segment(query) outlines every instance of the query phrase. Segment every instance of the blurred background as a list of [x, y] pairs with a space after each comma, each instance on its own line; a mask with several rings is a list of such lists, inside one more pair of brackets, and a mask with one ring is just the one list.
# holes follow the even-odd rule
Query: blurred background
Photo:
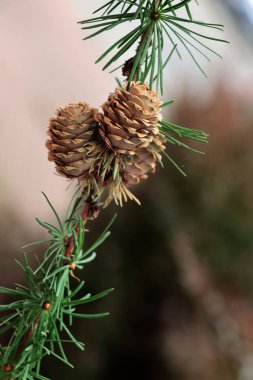
[[[44, 362], [44, 374], [55, 380], [73, 377], [77, 379], [100, 380], [135, 378], [149, 380], [253, 380], [253, 161], [252, 152], [253, 130], [253, 0], [203, 0], [195, 10], [196, 19], [225, 24], [224, 38], [230, 41], [230, 45], [215, 44], [216, 50], [224, 56], [222, 60], [214, 58], [211, 64], [203, 64], [209, 79], [202, 76], [187, 55], [182, 63], [175, 57], [166, 70], [166, 99], [177, 98], [166, 117], [179, 124], [204, 130], [210, 134], [209, 144], [201, 148], [206, 152], [205, 156], [170, 147], [170, 154], [188, 174], [186, 179], [168, 162], [135, 190], [143, 206], [128, 203], [123, 209], [117, 209], [118, 216], [112, 230], [112, 236], [99, 250], [98, 258], [79, 275], [86, 281], [87, 291], [96, 292], [115, 286], [115, 292], [104, 300], [85, 308], [85, 311], [111, 311], [111, 317], [104, 320], [82, 320], [74, 325], [75, 333], [88, 345], [85, 354], [71, 348], [69, 355], [76, 368], [72, 371], [51, 359]], [[58, 106], [73, 101], [84, 100], [97, 107], [102, 104], [115, 86], [115, 78], [93, 63], [114, 35], [104, 35], [94, 40], [82, 41], [84, 34], [76, 22], [90, 16], [93, 10], [104, 2], [100, 0], [54, 0], [1, 0], [0, 32], [0, 103], [1, 133], [0, 166], [0, 223], [1, 285], [10, 286], [15, 282], [22, 281], [22, 275], [13, 259], [21, 257], [21, 247], [30, 241], [43, 239], [45, 235], [35, 221], [35, 216], [52, 221], [51, 213], [40, 192], [45, 192], [61, 215], [65, 212], [72, 190], [63, 178], [55, 175], [53, 165], [48, 163], [44, 143], [46, 138], [47, 122]], [[91, 227], [87, 245], [97, 237], [116, 210], [114, 206], [107, 209]]]

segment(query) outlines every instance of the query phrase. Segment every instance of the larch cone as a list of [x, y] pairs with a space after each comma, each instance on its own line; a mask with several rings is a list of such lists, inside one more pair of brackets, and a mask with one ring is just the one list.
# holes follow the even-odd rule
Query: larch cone
[[84, 176], [92, 171], [99, 155], [100, 147], [101, 146], [94, 141], [94, 134], [98, 127], [97, 123], [94, 119], [98, 111], [90, 107], [87, 103], [81, 102], [77, 103], [71, 103], [65, 107], [58, 108], [55, 117], [50, 119], [48, 134], [50, 138], [47, 140], [46, 145], [49, 151], [49, 161], [54, 161], [56, 165], [56, 171], [60, 174], [70, 179]]

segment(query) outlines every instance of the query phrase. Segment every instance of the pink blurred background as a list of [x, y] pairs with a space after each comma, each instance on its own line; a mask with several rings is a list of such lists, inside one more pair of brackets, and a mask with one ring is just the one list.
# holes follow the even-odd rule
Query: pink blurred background
[[[108, 46], [114, 35], [110, 33], [94, 40], [82, 41], [85, 33], [81, 31], [77, 21], [89, 17], [93, 9], [104, 3], [100, 1], [75, 0], [70, 2], [66, 0], [45, 1], [19, 0], [2, 0], [0, 19], [1, 30], [0, 41], [0, 79], [1, 85], [0, 102], [2, 139], [3, 143], [0, 152], [0, 178], [1, 182], [0, 195], [1, 203], [15, 205], [15, 211], [28, 226], [35, 215], [47, 216], [47, 209], [41, 195], [42, 190], [48, 194], [58, 209], [64, 208], [65, 203], [69, 196], [66, 192], [66, 182], [54, 174], [53, 165], [47, 162], [47, 154], [44, 144], [46, 138], [47, 122], [58, 106], [73, 101], [85, 100], [96, 106], [101, 105], [115, 85], [114, 76], [101, 71], [101, 66], [93, 64], [105, 46]], [[224, 37], [233, 42], [230, 46], [219, 44], [215, 49], [225, 57], [221, 60], [214, 58], [213, 64], [204, 64], [209, 76], [208, 81], [199, 73], [186, 55], [184, 63], [179, 63], [175, 58], [166, 71], [166, 97], [173, 98], [181, 95], [182, 85], [187, 87], [196, 101], [201, 101], [213, 91], [213, 86], [217, 79], [227, 77], [226, 83], [232, 91], [238, 91], [242, 96], [253, 97], [252, 82], [252, 52], [248, 48], [244, 40], [240, 37], [227, 13], [218, 5], [206, 0], [202, 2], [201, 7], [196, 7], [196, 15], [207, 20], [224, 23], [226, 27]]]
[[[225, 33], [217, 36], [231, 41], [231, 45], [211, 44], [223, 57], [222, 61], [214, 56], [211, 64], [202, 62], [208, 75], [208, 79], [201, 75], [188, 56], [184, 54], [184, 62], [179, 62], [175, 56], [165, 72], [165, 99], [177, 98], [177, 103], [170, 109], [168, 117], [184, 125], [204, 129], [211, 134], [206, 157], [190, 156], [178, 150], [176, 154], [180, 162], [185, 162], [189, 175], [185, 181], [169, 164], [165, 175], [159, 168], [157, 177], [152, 177], [141, 186], [144, 206], [140, 209], [132, 205], [120, 212], [119, 231], [115, 233], [107, 250], [109, 261], [100, 261], [94, 277], [103, 286], [111, 275], [121, 291], [122, 299], [114, 303], [116, 320], [112, 319], [108, 332], [108, 321], [99, 329], [100, 335], [90, 329], [90, 350], [81, 365], [91, 367], [92, 374], [104, 359], [112, 336], [117, 336], [106, 364], [113, 363], [113, 354], [117, 356], [119, 342], [127, 342], [129, 326], [138, 326], [130, 331], [130, 338], [134, 339], [142, 329], [134, 319], [116, 319], [121, 312], [131, 316], [135, 313], [127, 303], [134, 297], [131, 292], [127, 299], [123, 284], [125, 265], [138, 290], [150, 276], [157, 274], [155, 283], [149, 283], [145, 316], [149, 315], [151, 297], [154, 306], [152, 315], [159, 314], [161, 318], [150, 325], [143, 319], [149, 333], [156, 329], [164, 351], [160, 356], [173, 363], [179, 374], [180, 380], [253, 380], [253, 344], [252, 315], [253, 274], [252, 245], [247, 242], [252, 240], [252, 177], [253, 71], [252, 31], [248, 33], [249, 40], [242, 32], [244, 20], [239, 24], [239, 16], [234, 17], [225, 6], [229, 1], [202, 0], [195, 10], [196, 19], [225, 24]], [[76, 22], [91, 16], [92, 11], [105, 1], [71, 0], [1, 0], [0, 25], [0, 81], [1, 85], [0, 102], [1, 135], [0, 164], [0, 211], [2, 264], [0, 274], [2, 285], [11, 284], [23, 275], [13, 269], [13, 259], [20, 256], [20, 247], [31, 240], [44, 238], [47, 234], [33, 221], [36, 216], [48, 220], [53, 219], [41, 192], [45, 192], [61, 215], [65, 212], [72, 190], [64, 179], [55, 174], [53, 164], [48, 162], [45, 145], [48, 121], [58, 106], [82, 99], [99, 108], [116, 85], [114, 76], [101, 70], [101, 65], [94, 65], [95, 60], [115, 38], [115, 31], [85, 42], [81, 40], [86, 34]], [[129, 253], [134, 252], [133, 235], [137, 240], [136, 246], [143, 244], [136, 232], [149, 231], [150, 215], [154, 217], [150, 237], [153, 231], [156, 257], [160, 264], [148, 264], [148, 254], [143, 253], [145, 263], [137, 262], [138, 272], [133, 271], [137, 261]], [[139, 379], [151, 380], [178, 380], [178, 377], [148, 377], [149, 356], [143, 355], [148, 374], [140, 373]], [[220, 351], [221, 340], [236, 331], [235, 345]], [[148, 334], [144, 328], [145, 338], [128, 347], [131, 353], [140, 342], [141, 349], [149, 345]], [[193, 301], [197, 319], [183, 311], [188, 301], [188, 297]], [[152, 294], [157, 285], [159, 295], [165, 293], [158, 312]], [[183, 299], [179, 289], [182, 284], [187, 290], [187, 300]], [[245, 204], [242, 210], [234, 199], [234, 192]], [[101, 342], [106, 333], [111, 334], [103, 351]], [[87, 379], [107, 380], [106, 376], [91, 376]], [[228, 330], [219, 327], [223, 317], [228, 326]], [[161, 230], [166, 243], [160, 249]], [[234, 245], [237, 249], [234, 257], [228, 255]], [[190, 230], [190, 242], [185, 238], [184, 232]], [[193, 350], [195, 339], [198, 345], [197, 356]], [[180, 226], [172, 239], [174, 224]], [[236, 364], [226, 364], [231, 355]], [[231, 236], [227, 231], [230, 222], [233, 226]], [[170, 271], [160, 276], [167, 264]], [[215, 326], [216, 336], [210, 329], [210, 323]], [[234, 370], [239, 361], [241, 367], [236, 374]], [[162, 260], [166, 248], [170, 254]], [[118, 34], [125, 33], [127, 29], [121, 28]], [[145, 295], [140, 290], [142, 304]], [[123, 229], [129, 225], [129, 234]], [[181, 312], [184, 320], [177, 319]], [[174, 280], [166, 283], [168, 276]], [[93, 338], [97, 344], [92, 348]], [[138, 308], [138, 300], [133, 308]]]

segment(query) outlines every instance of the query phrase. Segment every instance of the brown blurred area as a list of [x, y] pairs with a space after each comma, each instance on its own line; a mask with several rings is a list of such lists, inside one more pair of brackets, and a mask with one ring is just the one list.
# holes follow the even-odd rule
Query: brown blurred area
[[[141, 207], [129, 202], [122, 210], [113, 206], [104, 211], [98, 220], [89, 225], [90, 232], [87, 245], [97, 237], [116, 210], [119, 215], [112, 228], [112, 237], [99, 249], [96, 261], [88, 265], [80, 275], [86, 282], [86, 291], [97, 292], [115, 286], [115, 292], [104, 300], [85, 308], [85, 312], [110, 311], [112, 315], [107, 319], [75, 322], [74, 333], [87, 344], [86, 353], [81, 353], [74, 348], [69, 350], [70, 359], [75, 365], [74, 371], [51, 359], [44, 361], [44, 373], [55, 380], [73, 377], [77, 379], [100, 380], [137, 378], [141, 380], [253, 380], [253, 243], [252, 239], [253, 219], [253, 163], [252, 152], [253, 130], [252, 52], [229, 15], [218, 3], [205, 0], [198, 16], [227, 24], [226, 38], [232, 41], [231, 47], [222, 47], [224, 59], [206, 67], [210, 79], [203, 79], [190, 62], [179, 64], [174, 60], [166, 73], [166, 97], [178, 99], [167, 116], [175, 123], [206, 131], [210, 136], [208, 146], [193, 145], [207, 154], [200, 155], [170, 145], [167, 150], [175, 160], [188, 174], [186, 179], [168, 162], [134, 191], [142, 202]], [[114, 78], [93, 63], [104, 47], [106, 38], [84, 42], [77, 21], [90, 15], [91, 10], [102, 1], [64, 1], [1, 0], [0, 64], [1, 90], [0, 97], [2, 145], [0, 151], [0, 193], [1, 285], [9, 285], [22, 280], [22, 275], [13, 259], [22, 257], [20, 247], [29, 242], [47, 236], [36, 224], [34, 216], [51, 221], [52, 217], [40, 190], [45, 191], [60, 214], [64, 213], [73, 189], [67, 190], [68, 183], [54, 174], [52, 165], [48, 163], [44, 142], [46, 138], [47, 120], [58, 106], [72, 101], [85, 100], [98, 107], [115, 85]]]

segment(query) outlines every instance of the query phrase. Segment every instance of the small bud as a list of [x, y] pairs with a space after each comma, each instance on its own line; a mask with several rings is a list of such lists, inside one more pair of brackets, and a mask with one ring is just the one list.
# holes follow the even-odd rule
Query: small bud
[[90, 207], [88, 216], [93, 219], [96, 219], [98, 216], [101, 210], [100, 206], [95, 204], [94, 205], [90, 205], [92, 206]]
[[124, 63], [124, 65], [122, 69], [122, 75], [128, 77], [129, 77], [133, 67], [134, 63], [134, 59], [133, 57], [129, 59]]
[[75, 263], [71, 263], [69, 266], [70, 270], [74, 271], [76, 268], [76, 264]]
[[43, 309], [45, 310], [49, 310], [51, 307], [51, 303], [47, 301], [46, 300], [43, 304]]
[[160, 18], [160, 14], [157, 12], [155, 12], [151, 14], [151, 19], [154, 20], [158, 20]]
[[5, 364], [3, 368], [4, 372], [9, 373], [13, 371], [13, 366], [11, 364], [7, 363], [8, 364]]

